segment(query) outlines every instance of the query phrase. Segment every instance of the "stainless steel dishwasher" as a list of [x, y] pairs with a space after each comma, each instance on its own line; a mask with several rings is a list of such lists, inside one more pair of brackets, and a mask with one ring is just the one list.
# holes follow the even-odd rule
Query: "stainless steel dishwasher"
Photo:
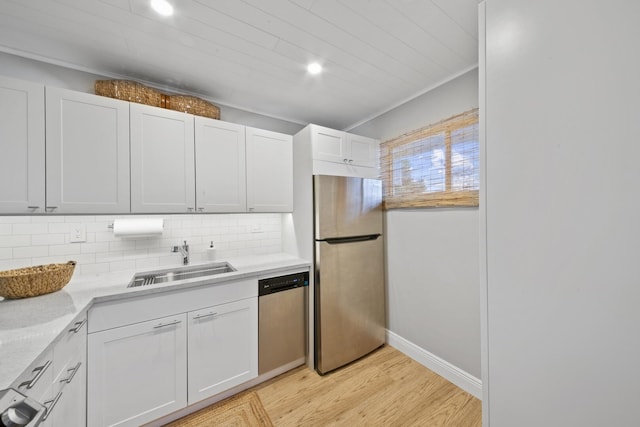
[[259, 322], [259, 346], [258, 373], [262, 374], [287, 365], [291, 367], [304, 363], [306, 358], [307, 293], [309, 278], [309, 272], [303, 272], [281, 276], [268, 278], [259, 280], [259, 296], [258, 300]]

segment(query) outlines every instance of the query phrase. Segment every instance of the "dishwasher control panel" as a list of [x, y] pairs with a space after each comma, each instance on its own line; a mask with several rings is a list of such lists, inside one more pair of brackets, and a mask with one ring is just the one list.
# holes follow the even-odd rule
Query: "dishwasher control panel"
[[265, 295], [309, 285], [309, 272], [302, 272], [293, 274], [269, 278], [259, 280], [259, 296]]

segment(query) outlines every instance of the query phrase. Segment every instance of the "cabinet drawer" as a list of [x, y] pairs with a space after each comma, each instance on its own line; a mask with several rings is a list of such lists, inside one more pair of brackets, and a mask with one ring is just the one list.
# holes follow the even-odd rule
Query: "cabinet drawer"
[[88, 332], [91, 333], [159, 318], [178, 313], [182, 313], [229, 302], [257, 296], [257, 278], [236, 280], [217, 283], [186, 289], [180, 289], [154, 294], [95, 304], [90, 310], [88, 318]]
[[52, 349], [46, 351], [35, 361], [29, 367], [11, 386], [18, 391], [40, 402], [54, 380], [53, 353]]
[[53, 375], [57, 380], [62, 379], [67, 371], [73, 368], [82, 360], [86, 357], [86, 342], [87, 330], [86, 326], [87, 320], [87, 314], [85, 311], [67, 326], [56, 343], [54, 349]]

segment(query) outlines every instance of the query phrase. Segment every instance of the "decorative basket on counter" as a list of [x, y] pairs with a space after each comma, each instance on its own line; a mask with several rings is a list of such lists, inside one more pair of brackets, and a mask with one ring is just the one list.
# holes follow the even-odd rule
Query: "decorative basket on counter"
[[163, 107], [164, 95], [159, 91], [134, 81], [126, 80], [96, 80], [94, 87], [95, 93], [98, 95], [152, 106], [159, 107]]
[[14, 299], [30, 297], [41, 295], [57, 291], [63, 288], [70, 280], [72, 276], [76, 265], [76, 261], [70, 261], [66, 263], [42, 265], [4, 271], [0, 271], [0, 296], [10, 299]]

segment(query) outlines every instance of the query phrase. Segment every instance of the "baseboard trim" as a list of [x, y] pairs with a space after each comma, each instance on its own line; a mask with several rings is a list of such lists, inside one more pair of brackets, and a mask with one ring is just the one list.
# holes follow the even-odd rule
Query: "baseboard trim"
[[412, 359], [426, 367], [479, 399], [482, 399], [482, 384], [481, 380], [424, 349], [400, 336], [391, 331], [386, 330], [386, 340], [389, 345], [400, 351]]

